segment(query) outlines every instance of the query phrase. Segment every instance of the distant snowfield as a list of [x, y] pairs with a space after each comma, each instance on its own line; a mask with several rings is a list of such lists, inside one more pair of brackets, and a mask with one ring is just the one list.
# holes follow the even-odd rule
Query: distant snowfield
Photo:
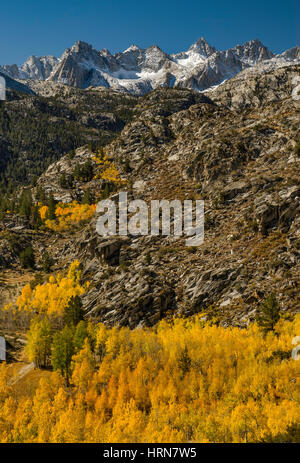
[[200, 64], [205, 63], [205, 58], [195, 53], [191, 52], [192, 53], [186, 53], [186, 56], [183, 58], [175, 58], [175, 62], [179, 65], [186, 68], [187, 67], [190, 69]]

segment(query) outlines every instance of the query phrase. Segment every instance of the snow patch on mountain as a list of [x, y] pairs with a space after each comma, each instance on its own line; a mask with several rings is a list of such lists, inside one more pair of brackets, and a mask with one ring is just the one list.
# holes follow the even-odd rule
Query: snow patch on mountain
[[32, 56], [20, 67], [13, 65], [0, 67], [1, 71], [15, 79], [22, 80], [27, 79], [56, 82], [81, 88], [98, 87], [113, 88], [114, 90], [138, 94], [144, 94], [160, 86], [168, 86], [184, 88], [189, 88], [200, 91], [216, 86], [247, 68], [253, 68], [262, 72], [284, 66], [300, 63], [300, 47], [295, 47], [279, 55], [275, 55], [257, 39], [252, 40], [225, 51], [220, 51], [208, 44], [203, 37], [198, 40], [186, 51], [170, 55], [166, 53], [156, 45], [143, 49], [134, 44], [125, 50], [114, 55], [105, 48], [99, 51], [95, 50], [91, 45], [81, 41], [76, 42], [71, 48], [66, 49], [60, 58], [50, 56], [38, 57]]

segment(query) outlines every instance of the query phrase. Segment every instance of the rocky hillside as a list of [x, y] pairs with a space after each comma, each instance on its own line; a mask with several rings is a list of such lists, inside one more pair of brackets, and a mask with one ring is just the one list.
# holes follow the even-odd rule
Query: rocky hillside
[[38, 176], [54, 161], [58, 159], [63, 155], [87, 143], [98, 146], [102, 146], [113, 139], [116, 133], [120, 132], [132, 116], [132, 110], [137, 101], [136, 97], [99, 89], [88, 92], [54, 83], [43, 86], [38, 95], [35, 86], [32, 90], [27, 86], [12, 79], [8, 79], [7, 101], [0, 101], [0, 190], [5, 191], [10, 184], [28, 184]]
[[[186, 247], [184, 238], [158, 236], [103, 238], [96, 234], [96, 215], [86, 224], [55, 233], [42, 227], [37, 231], [30, 230], [30, 224], [24, 218], [11, 214], [5, 215], [0, 226], [2, 230], [1, 246], [3, 275], [21, 272], [16, 255], [12, 253], [11, 239], [18, 241], [19, 235], [33, 246], [35, 257], [35, 270], [23, 271], [23, 276], [37, 274], [43, 279], [48, 277], [42, 271], [42, 256], [46, 249], [54, 261], [53, 270], [63, 270], [76, 258], [82, 263], [82, 281], [90, 281], [89, 289], [82, 298], [86, 316], [114, 325], [142, 326], [152, 325], [162, 317], [177, 314], [187, 315], [203, 311], [206, 317], [214, 317], [223, 324], [243, 326], [255, 318], [260, 302], [271, 292], [276, 294], [283, 314], [299, 312], [300, 194], [299, 181], [300, 151], [299, 108], [292, 98], [293, 78], [300, 73], [299, 64], [262, 73], [247, 70], [205, 95], [189, 90], [160, 88], [138, 99], [131, 117], [118, 126], [118, 136], [105, 147], [105, 161], [120, 173], [120, 182], [109, 181], [104, 177], [85, 179], [77, 177], [71, 186], [60, 180], [69, 178], [77, 165], [93, 164], [94, 175], [98, 168], [94, 151], [86, 145], [77, 150], [73, 157], [65, 156], [51, 165], [39, 179], [32, 193], [35, 198], [38, 189], [42, 189], [64, 203], [79, 202], [87, 190], [91, 191], [96, 201], [105, 195], [117, 199], [117, 190], [127, 190], [129, 198], [154, 199], [205, 199], [205, 240], [202, 246], [195, 248]], [[81, 94], [84, 102], [90, 101], [90, 124], [98, 124], [102, 113], [96, 105], [99, 97], [95, 89]], [[72, 90], [65, 104], [71, 109]], [[110, 90], [105, 92], [106, 97], [117, 98]], [[4, 282], [1, 287], [4, 294], [7, 289]], [[253, 59], [249, 51], [246, 59]], [[43, 103], [50, 105], [51, 98]]]
[[38, 57], [32, 56], [21, 66], [11, 65], [3, 65], [0, 70], [15, 80], [27, 80], [30, 87], [36, 81], [44, 81], [57, 82], [81, 88], [96, 87], [111, 88], [115, 90], [138, 95], [142, 95], [158, 87], [168, 87], [187, 88], [202, 91], [216, 85], [234, 76], [244, 69], [254, 67], [257, 73], [300, 62], [300, 48], [296, 46], [280, 55], [275, 55], [257, 39], [224, 51], [217, 50], [201, 38], [186, 51], [170, 55], [166, 53], [156, 45], [143, 49], [134, 44], [124, 51], [113, 55], [106, 49], [98, 51], [88, 44], [81, 41], [76, 42], [71, 48], [66, 49], [60, 58], [49, 56]]

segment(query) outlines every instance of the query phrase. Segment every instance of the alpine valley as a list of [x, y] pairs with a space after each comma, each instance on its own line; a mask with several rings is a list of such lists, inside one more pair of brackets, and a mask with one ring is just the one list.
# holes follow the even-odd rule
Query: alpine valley
[[[0, 334], [7, 342], [7, 363], [0, 364], [0, 442], [181, 442], [299, 442], [300, 418], [298, 347], [292, 343], [300, 334], [300, 301], [299, 292], [300, 258], [300, 107], [299, 102], [300, 50], [298, 46], [276, 56], [257, 39], [221, 52], [201, 38], [186, 51], [170, 55], [154, 45], [144, 50], [135, 45], [114, 55], [105, 49], [98, 51], [80, 40], [60, 56], [31, 57], [22, 65], [1, 65], [0, 74], [6, 79], [7, 97], [0, 105]], [[184, 236], [101, 236], [96, 232], [97, 203], [105, 198], [118, 202], [119, 192], [127, 192], [129, 201], [142, 198], [149, 205], [151, 200], [205, 200], [205, 237], [202, 246], [186, 247]]]

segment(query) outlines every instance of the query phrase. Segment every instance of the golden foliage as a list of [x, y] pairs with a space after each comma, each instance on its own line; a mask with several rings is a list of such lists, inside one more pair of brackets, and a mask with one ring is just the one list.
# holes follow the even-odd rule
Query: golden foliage
[[79, 269], [79, 261], [76, 260], [71, 264], [67, 275], [63, 277], [60, 272], [56, 277], [52, 275], [47, 283], [38, 285], [33, 290], [29, 284], [28, 284], [23, 288], [21, 294], [17, 300], [17, 310], [23, 312], [52, 315], [62, 315], [64, 310], [68, 305], [71, 298], [77, 295], [81, 295], [86, 291], [86, 287], [81, 285], [80, 282], [81, 271]]
[[44, 220], [46, 219], [49, 211], [49, 207], [45, 205], [41, 206], [40, 205], [39, 211], [41, 219]]
[[[19, 397], [11, 391], [8, 380], [8, 366], [0, 366], [0, 442], [153, 442], [257, 442], [268, 436], [274, 437], [286, 433], [289, 427], [300, 423], [299, 363], [291, 358], [292, 340], [295, 335], [300, 334], [300, 314], [292, 321], [279, 320], [275, 331], [264, 336], [255, 323], [247, 329], [229, 328], [205, 324], [197, 317], [190, 319], [177, 319], [172, 322], [161, 321], [154, 329], [106, 328], [102, 323], [96, 327], [92, 344], [86, 341], [82, 349], [73, 358], [73, 374], [70, 388], [65, 386], [60, 376], [54, 372], [46, 382], [42, 380], [33, 397]], [[279, 352], [287, 354], [280, 358]]]
[[67, 204], [61, 203], [57, 204], [55, 211], [56, 220], [51, 220], [47, 218], [48, 210], [49, 210], [48, 206], [42, 206], [39, 210], [41, 218], [45, 221], [45, 225], [50, 229], [57, 232], [68, 230], [74, 226], [85, 222], [90, 220], [95, 213], [96, 209], [96, 204], [89, 205], [87, 204], [80, 204], [76, 201]]
[[100, 178], [116, 185], [119, 186], [127, 182], [120, 178], [120, 173], [117, 169], [114, 163], [109, 160], [105, 154], [105, 148], [104, 151], [96, 154], [93, 159], [96, 164], [97, 164], [98, 168], [95, 178]]

